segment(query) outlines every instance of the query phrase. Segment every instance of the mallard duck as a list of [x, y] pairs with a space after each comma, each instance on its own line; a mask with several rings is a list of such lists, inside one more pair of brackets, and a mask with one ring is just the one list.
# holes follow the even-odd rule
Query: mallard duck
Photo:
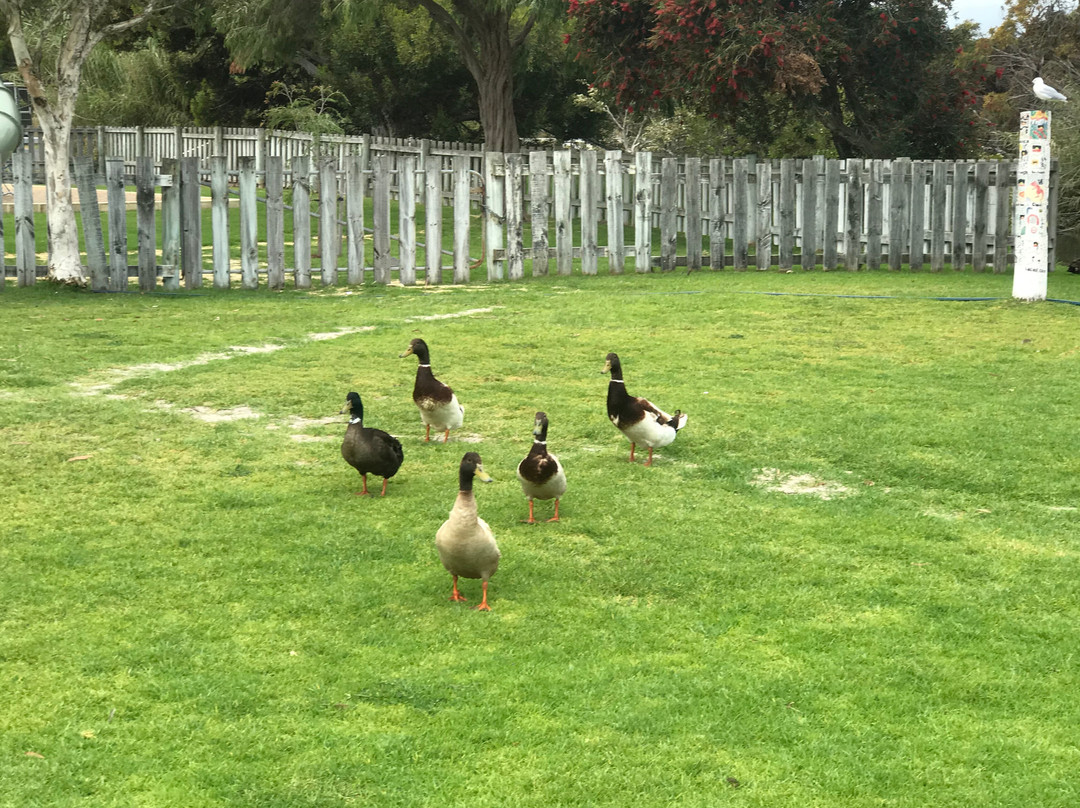
[[423, 339], [413, 339], [405, 353], [399, 354], [401, 358], [415, 354], [419, 361], [413, 393], [413, 400], [419, 409], [421, 418], [426, 427], [425, 441], [430, 441], [430, 430], [432, 426], [444, 431], [444, 442], [448, 442], [449, 430], [462, 427], [464, 409], [450, 387], [436, 379], [431, 370], [429, 349]]
[[388, 479], [396, 474], [403, 461], [403, 449], [398, 439], [383, 430], [363, 427], [363, 406], [359, 393], [351, 392], [347, 394], [345, 407], [339, 413], [350, 412], [350, 420], [341, 447], [341, 456], [361, 474], [363, 481], [363, 490], [356, 495], [368, 495], [366, 476], [369, 473], [384, 477], [381, 495], [385, 496]]
[[457, 588], [458, 577], [482, 579], [483, 599], [476, 609], [490, 611], [487, 601], [488, 581], [499, 565], [500, 554], [493, 532], [487, 523], [478, 515], [473, 486], [474, 477], [489, 483], [493, 479], [484, 471], [480, 455], [474, 452], [468, 452], [463, 456], [459, 469], [459, 492], [448, 518], [437, 531], [435, 543], [442, 565], [453, 575], [453, 588], [450, 601], [466, 601]]
[[674, 442], [677, 432], [687, 423], [687, 415], [678, 410], [672, 416], [661, 410], [645, 398], [632, 396], [626, 391], [619, 357], [614, 353], [608, 353], [603, 372], [611, 375], [607, 396], [607, 411], [609, 419], [631, 442], [630, 462], [634, 462], [636, 444], [641, 443], [649, 448], [649, 456], [645, 466], [653, 463], [653, 450]]
[[549, 521], [559, 521], [559, 501], [567, 486], [564, 470], [557, 457], [548, 452], [547, 443], [548, 418], [545, 412], [536, 412], [533, 431], [534, 441], [529, 453], [518, 465], [517, 474], [529, 504], [529, 516], [527, 523], [534, 524], [533, 499], [549, 500], [555, 498], [554, 516]]

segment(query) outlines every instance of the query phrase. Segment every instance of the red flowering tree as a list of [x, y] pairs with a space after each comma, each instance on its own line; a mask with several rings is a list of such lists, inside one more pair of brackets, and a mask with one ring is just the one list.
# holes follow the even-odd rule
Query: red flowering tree
[[975, 140], [970, 129], [976, 125], [978, 67], [958, 68], [958, 53], [970, 45], [970, 31], [948, 29], [945, 6], [937, 0], [569, 0], [569, 15], [575, 22], [579, 56], [592, 64], [595, 85], [621, 107], [659, 106], [676, 99], [717, 117], [746, 124], [746, 116], [788, 114], [821, 124], [830, 134], [839, 156], [907, 156], [923, 158], [956, 157], [971, 153]]

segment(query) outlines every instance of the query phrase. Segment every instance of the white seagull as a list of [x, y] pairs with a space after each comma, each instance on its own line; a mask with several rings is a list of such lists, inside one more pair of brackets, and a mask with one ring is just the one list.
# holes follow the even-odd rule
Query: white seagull
[[1033, 81], [1032, 89], [1035, 95], [1042, 100], [1048, 100], [1067, 101], [1066, 96], [1056, 89], [1048, 85], [1046, 85], [1041, 77], [1036, 77]]

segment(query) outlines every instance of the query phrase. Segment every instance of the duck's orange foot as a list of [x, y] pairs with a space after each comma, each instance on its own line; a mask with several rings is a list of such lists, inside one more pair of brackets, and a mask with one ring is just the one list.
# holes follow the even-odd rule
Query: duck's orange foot
[[491, 611], [490, 606], [485, 602], [482, 603], [472, 608], [478, 611]]
[[558, 516], [554, 516], [546, 520], [548, 522], [556, 522], [561, 521], [559, 517]]
[[450, 596], [449, 600], [456, 602], [463, 602], [467, 601], [467, 598], [457, 592], [455, 592]]

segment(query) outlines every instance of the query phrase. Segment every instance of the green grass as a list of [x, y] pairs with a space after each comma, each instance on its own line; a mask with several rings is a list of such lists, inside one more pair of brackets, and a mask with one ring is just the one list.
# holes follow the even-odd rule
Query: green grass
[[[986, 274], [708, 273], [543, 280], [466, 288], [98, 295], [41, 285], [0, 295], [0, 475], [0, 806], [628, 806], [1062, 806], [1079, 803], [1080, 569], [1079, 307], [1008, 301], [1011, 278]], [[455, 497], [457, 464], [465, 450], [478, 450], [496, 482], [478, 489], [479, 507], [504, 551], [486, 615], [455, 604], [432, 542]], [[689, 425], [649, 468], [627, 464], [628, 444], [604, 417], [604, 354], [619, 351], [630, 391], [689, 413]], [[354, 497], [360, 479], [338, 456], [346, 392], [362, 393], [368, 423], [402, 436], [406, 460], [384, 499]], [[528, 449], [535, 410], [550, 414], [549, 444], [568, 469], [560, 523], [529, 526], [514, 467]], [[397, 357], [417, 334], [431, 345], [433, 367], [466, 404], [465, 427], [448, 444], [426, 443], [410, 396], [416, 361]], [[843, 489], [830, 499], [757, 485], [767, 470]], [[186, 409], [249, 408], [258, 417], [205, 423]], [[1049, 296], [1080, 300], [1080, 278], [1054, 273]], [[308, 335], [361, 326], [371, 329], [323, 341]], [[992, 296], [991, 302], [940, 302], [934, 296]], [[463, 591], [475, 604], [480, 586], [466, 580]], [[235, 346], [281, 346], [247, 354]]]

